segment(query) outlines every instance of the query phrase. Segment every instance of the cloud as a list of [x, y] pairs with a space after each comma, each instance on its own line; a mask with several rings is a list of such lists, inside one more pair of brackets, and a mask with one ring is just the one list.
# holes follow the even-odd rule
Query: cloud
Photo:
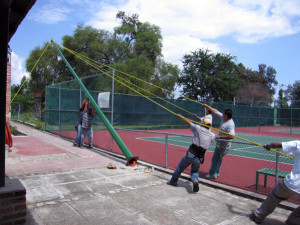
[[164, 47], [163, 51], [166, 58], [174, 60], [181, 58], [181, 56], [189, 51], [201, 48], [207, 48], [211, 50], [216, 50], [227, 51], [215, 41], [218, 38], [231, 35], [237, 43], [245, 43], [249, 44], [262, 42], [262, 41], [282, 36], [294, 34], [300, 31], [300, 2], [297, 0], [241, 0], [179, 0], [130, 0], [126, 1], [102, 1], [99, 6], [100, 9], [87, 24], [99, 29], [111, 30], [119, 24], [115, 17], [118, 11], [124, 11], [129, 14], [138, 13], [140, 21], [158, 25], [161, 29], [164, 40]]
[[42, 7], [37, 11], [30, 16], [30, 19], [32, 19], [37, 22], [41, 23], [50, 24], [54, 24], [64, 21], [68, 18], [68, 16], [72, 11], [72, 9], [65, 7], [58, 7], [57, 5], [51, 4], [47, 4]]
[[20, 85], [22, 79], [25, 75], [28, 79], [29, 76], [29, 73], [27, 72], [26, 71], [24, 67], [23, 68], [24, 63], [24, 59], [13, 52], [12, 53], [12, 59], [11, 64], [12, 62], [11, 69], [12, 67], [11, 76], [11, 83], [12, 85], [17, 84], [15, 85]]

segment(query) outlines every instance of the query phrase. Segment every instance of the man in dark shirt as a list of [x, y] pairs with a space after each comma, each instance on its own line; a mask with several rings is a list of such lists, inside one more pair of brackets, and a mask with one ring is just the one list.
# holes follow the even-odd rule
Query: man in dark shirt
[[78, 146], [79, 148], [81, 141], [81, 131], [83, 116], [83, 111], [85, 107], [85, 103], [86, 104], [88, 99], [86, 95], [86, 98], [82, 103], [79, 109], [78, 116], [78, 120], [75, 126], [76, 130], [77, 130], [77, 134], [76, 137], [74, 141], [74, 146]]

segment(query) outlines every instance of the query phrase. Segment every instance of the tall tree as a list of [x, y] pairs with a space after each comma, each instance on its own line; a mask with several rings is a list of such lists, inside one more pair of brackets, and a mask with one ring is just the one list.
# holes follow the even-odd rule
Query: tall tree
[[269, 66], [268, 67], [264, 64], [259, 64], [258, 68], [259, 68], [258, 72], [266, 83], [266, 85], [269, 89], [271, 91], [272, 95], [274, 95], [276, 91], [275, 92], [275, 87], [278, 83], [276, 79], [276, 75], [277, 73], [275, 69], [273, 67]]
[[[79, 77], [100, 73], [108, 70], [110, 66], [149, 82], [154, 82], [159, 86], [173, 92], [179, 72], [178, 68], [164, 61], [161, 54], [162, 42], [161, 32], [159, 27], [146, 22], [147, 23], [140, 22], [137, 14], [127, 15], [123, 12], [118, 12], [117, 17], [120, 21], [121, 25], [115, 28], [113, 33], [103, 30], [90, 27], [79, 24], [75, 30], [73, 36], [67, 35], [63, 37], [63, 45], [68, 48], [76, 52], [89, 58], [101, 68], [99, 69], [87, 64], [64, 49], [62, 51], [72, 67]], [[56, 82], [72, 79], [74, 78], [61, 59], [60, 61], [57, 53], [52, 46], [50, 52], [45, 54], [39, 65], [31, 75], [32, 91], [44, 90], [46, 85], [50, 85]], [[27, 60], [27, 70], [29, 71], [42, 52], [43, 48], [38, 47], [34, 49]], [[152, 90], [154, 88], [142, 82], [118, 73], [122, 77], [147, 90]], [[120, 85], [116, 85], [115, 91], [123, 93], [134, 93], [133, 91]], [[157, 77], [163, 77], [168, 73], [169, 82], [157, 79]], [[99, 83], [95, 82], [90, 84], [90, 88], [97, 87]], [[162, 98], [168, 96], [164, 91], [161, 91]]]
[[279, 90], [278, 97], [278, 99], [280, 108], [288, 108], [288, 99], [285, 95], [284, 97], [284, 92], [282, 88]]
[[[46, 47], [47, 43], [44, 43], [43, 47], [36, 47], [31, 51], [29, 56], [26, 61], [26, 70], [31, 71], [29, 81], [29, 87], [32, 92], [44, 92], [46, 86], [54, 83], [60, 80], [64, 80], [61, 76], [61, 70], [65, 67], [58, 59], [58, 54], [55, 48], [51, 44], [40, 59], [42, 53]], [[39, 62], [37, 60], [40, 58]]]
[[207, 50], [200, 49], [197, 51], [195, 51], [189, 54], [184, 55], [182, 62], [183, 62], [183, 70], [181, 75], [178, 81], [178, 84], [183, 87], [182, 94], [187, 97], [204, 101], [212, 100], [217, 101], [233, 101], [233, 99], [236, 95], [237, 91], [239, 88], [240, 84], [236, 70], [235, 57], [229, 54], [220, 54], [222, 53], [214, 54]]
[[277, 84], [275, 77], [276, 73], [275, 69], [272, 67], [267, 68], [265, 64], [260, 64], [258, 67], [258, 71], [246, 68], [243, 64], [239, 63], [237, 69], [241, 83], [241, 87], [238, 92], [236, 99], [239, 102], [247, 103], [252, 105], [258, 103], [264, 103], [268, 105], [273, 101], [272, 97], [275, 93], [275, 89], [273, 86]]
[[299, 108], [300, 106], [300, 80], [296, 81], [295, 82], [293, 85], [288, 85], [288, 87], [286, 91], [285, 92], [285, 93], [290, 101], [291, 101], [291, 107], [295, 107]]

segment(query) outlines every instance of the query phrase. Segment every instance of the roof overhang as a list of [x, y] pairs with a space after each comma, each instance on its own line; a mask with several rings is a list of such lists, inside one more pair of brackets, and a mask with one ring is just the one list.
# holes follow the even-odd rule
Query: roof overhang
[[22, 21], [25, 17], [34, 4], [35, 4], [36, 0], [5, 0], [1, 3], [5, 6], [5, 5], [10, 8], [9, 21], [9, 34], [8, 41], [10, 41], [10, 40], [17, 30]]

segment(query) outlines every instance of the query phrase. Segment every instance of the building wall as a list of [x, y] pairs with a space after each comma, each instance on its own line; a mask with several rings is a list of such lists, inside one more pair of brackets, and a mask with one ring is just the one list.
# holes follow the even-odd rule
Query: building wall
[[9, 51], [8, 55], [7, 72], [7, 81], [6, 98], [6, 122], [9, 123], [10, 119], [10, 110], [11, 94], [11, 56]]

